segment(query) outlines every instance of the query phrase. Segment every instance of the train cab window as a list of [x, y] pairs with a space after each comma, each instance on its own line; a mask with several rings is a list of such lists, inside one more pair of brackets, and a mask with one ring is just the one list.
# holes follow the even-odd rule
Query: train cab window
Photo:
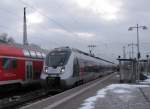
[[70, 51], [62, 51], [64, 50], [60, 51], [56, 50], [55, 51], [51, 51], [46, 57], [46, 60], [45, 64], [50, 67], [53, 67], [62, 66], [66, 65], [69, 59], [69, 57], [71, 53]]
[[10, 68], [10, 59], [8, 58], [3, 58], [2, 63], [3, 70], [4, 69], [6, 70]]
[[30, 54], [28, 50], [23, 50], [24, 56], [30, 57]]

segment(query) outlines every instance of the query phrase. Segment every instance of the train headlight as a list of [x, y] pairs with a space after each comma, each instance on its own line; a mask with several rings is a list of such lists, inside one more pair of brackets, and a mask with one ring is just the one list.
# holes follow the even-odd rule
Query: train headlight
[[45, 73], [48, 73], [48, 67], [45, 67], [44, 70]]
[[65, 69], [65, 67], [62, 67], [60, 71], [60, 73], [64, 73]]

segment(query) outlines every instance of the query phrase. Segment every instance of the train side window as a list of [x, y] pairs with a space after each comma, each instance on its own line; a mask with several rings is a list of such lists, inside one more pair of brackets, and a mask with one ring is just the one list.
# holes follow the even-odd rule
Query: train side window
[[28, 50], [23, 50], [24, 56], [30, 57], [30, 54]]
[[46, 54], [44, 53], [42, 53], [43, 58], [47, 57], [46, 56]]
[[36, 55], [35, 51], [30, 51], [30, 53], [32, 57], [36, 57]]
[[10, 62], [11, 62], [9, 58], [3, 58], [2, 63], [3, 70], [4, 69], [6, 70], [10, 68]]
[[38, 58], [42, 58], [42, 54], [40, 52], [36, 52], [38, 57]]

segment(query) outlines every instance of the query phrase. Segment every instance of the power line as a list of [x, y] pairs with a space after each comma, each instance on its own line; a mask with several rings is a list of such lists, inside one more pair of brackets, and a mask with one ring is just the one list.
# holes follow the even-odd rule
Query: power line
[[[2, 25], [1, 26], [0, 24], [0, 28], [7, 30], [12, 30], [12, 32], [17, 33], [15, 32], [16, 30]], [[59, 44], [53, 41], [50, 41], [53, 43], [57, 45], [59, 45]], [[37, 34], [42, 36], [43, 34], [38, 32], [39, 33]], [[42, 39], [41, 38], [41, 40], [42, 40]]]
[[[59, 2], [55, 4], [55, 7], [58, 9], [65, 9], [62, 4], [60, 0]], [[78, 20], [73, 17], [72, 17], [70, 13], [66, 13], [70, 15], [69, 17], [75, 24], [78, 23]], [[33, 3], [33, 2], [32, 1], [32, 3]], [[35, 5], [35, 2], [34, 3]], [[68, 10], [67, 9], [67, 11], [68, 11]]]
[[[0, 28], [7, 30], [9, 29], [14, 31], [11, 32], [17, 33], [15, 32], [16, 30], [2, 25], [0, 25]], [[53, 43], [57, 45], [59, 45], [59, 44], [53, 41], [50, 41]], [[39, 33], [37, 34], [42, 36], [44, 34], [42, 34], [38, 32]], [[39, 36], [38, 38], [40, 38]], [[41, 38], [41, 40], [42, 40], [42, 39]]]
[[2, 11], [3, 9], [3, 11], [8, 13], [11, 14], [15, 15], [16, 13], [12, 11], [5, 9], [1, 7], [0, 6], [0, 11]]
[[[36, 10], [38, 13], [44, 17], [48, 18], [51, 22], [55, 23], [57, 26], [61, 27], [63, 30], [71, 34], [72, 35], [74, 36], [80, 37], [78, 36], [79, 35], [71, 31], [72, 31], [65, 27], [63, 24], [61, 24], [54, 19], [48, 16], [48, 15], [40, 11], [35, 6], [33, 6], [23, 1], [23, 0], [18, 0], [21, 3], [29, 7], [29, 8], [31, 8], [32, 10]], [[3, 8], [0, 8], [1, 9], [4, 11], [8, 13], [11, 14], [16, 17], [16, 13], [9, 10], [7, 10]], [[46, 29], [44, 29], [44, 30], [47, 30], [48, 29], [47, 26], [45, 27], [45, 25], [42, 25], [42, 27], [41, 26], [38, 26], [38, 28], [41, 28], [43, 30], [43, 28], [42, 27], [45, 27]], [[1, 28], [5, 28], [5, 27], [1, 26]], [[80, 41], [80, 40], [77, 40], [77, 41]], [[6, 27], [7, 28], [7, 27]], [[13, 31], [14, 31], [14, 30]], [[15, 30], [16, 31], [16, 30]], [[73, 40], [74, 40], [74, 39]]]
[[50, 17], [46, 14], [40, 11], [34, 6], [31, 5], [27, 3], [22, 0], [18, 0], [18, 1], [27, 6], [36, 11], [41, 15], [45, 17], [50, 20], [50, 21], [54, 23], [58, 26], [64, 29], [65, 31], [70, 33], [74, 36], [78, 36], [78, 35], [74, 33], [63, 25], [64, 24], [59, 23], [54, 19]]
[[[20, 0], [18, 1], [25, 5], [37, 12], [44, 17], [45, 17], [49, 20], [54, 23], [68, 33], [70, 33], [70, 35], [74, 36], [79, 37], [79, 35], [73, 32], [69, 29], [67, 28], [62, 24], [58, 22], [54, 19], [50, 17], [46, 14], [40, 11], [34, 6], [27, 3], [22, 0]], [[72, 38], [72, 40], [80, 41], [80, 40]], [[67, 41], [67, 40], [66, 39], [66, 41]]]
[[[0, 7], [0, 11], [3, 12], [7, 13], [14, 16], [12, 17], [11, 15], [11, 19], [14, 17], [17, 19], [19, 19], [16, 15], [17, 13], [11, 10], [10, 10]], [[18, 30], [19, 32], [19, 30], [14, 28], [10, 28], [6, 26], [2, 25], [0, 25], [0, 28], [2, 28], [6, 30], [12, 30], [12, 32], [17, 33], [14, 31]], [[9, 18], [8, 16], [7, 18]], [[3, 16], [4, 16], [4, 15], [3, 14]], [[17, 24], [17, 26], [18, 26], [18, 25]]]
[[[8, 26], [0, 25], [0, 29], [1, 28], [8, 31], [8, 30], [12, 30], [12, 32], [17, 33], [15, 32], [17, 29], [6, 27]], [[0, 8], [0, 11], [3, 11], [12, 15], [16, 17], [16, 13], [12, 12], [14, 11], [7, 10], [3, 8]], [[44, 30], [48, 29], [47, 28], [44, 26], [42, 26], [46, 28], [47, 29], [44, 29], [40, 26], [38, 27]], [[59, 44], [53, 41], [50, 41], [53, 43], [57, 45], [59, 45]], [[44, 34], [42, 34], [38, 32], [38, 34], [42, 36]], [[7, 33], [8, 33], [8, 32], [7, 31]], [[44, 31], [44, 33], [45, 33], [45, 32]]]
[[[14, 11], [7, 10], [5, 9], [0, 7], [0, 11], [3, 11], [7, 13], [12, 15], [17, 18], [16, 15], [17, 13], [12, 12]], [[40, 28], [43, 30], [49, 29], [44, 25], [39, 24], [42, 25], [37, 28]], [[7, 29], [9, 28], [2, 25], [1, 26], [0, 24], [1, 28], [5, 28]], [[42, 26], [43, 27], [41, 27], [41, 26]], [[46, 29], [43, 29], [44, 28]]]
[[[12, 11], [4, 9], [5, 8], [0, 7], [0, 11], [2, 11], [12, 15], [17, 18], [16, 15], [16, 13]], [[10, 28], [2, 25], [0, 25], [0, 29], [1, 28], [5, 30], [9, 30], [16, 31], [17, 29]], [[47, 28], [43, 25], [41, 26], [43, 27], [39, 26], [37, 27], [43, 30], [49, 29]], [[58, 45], [58, 43], [51, 41], [53, 43], [57, 45]], [[42, 34], [38, 32], [38, 34], [42, 35]], [[43, 29], [44, 28], [46, 29]], [[45, 33], [45, 32], [44, 31], [44, 33]]]
[[[7, 13], [8, 14], [13, 15], [13, 17], [11, 15], [11, 19], [14, 17], [14, 19], [18, 19], [16, 20], [20, 19], [16, 16], [17, 13], [11, 10], [11, 11], [7, 9], [5, 9], [1, 7], [0, 6], [0, 11], [3, 12]], [[2, 17], [5, 15], [1, 14], [2, 15], [4, 15]], [[9, 16], [8, 18], [10, 18]]]
[[11, 28], [1, 25], [0, 24], [0, 28], [8, 30], [9, 29], [10, 30], [12, 30], [15, 31], [13, 30], [17, 31], [15, 29]]
[[[59, 8], [63, 8], [63, 9], [65, 8], [61, 5], [60, 1], [61, 2], [60, 0], [59, 3], [57, 3], [56, 7]], [[77, 19], [73, 18], [75, 17], [69, 16], [69, 18], [71, 18], [74, 23], [78, 23]], [[69, 15], [71, 14], [69, 13], [68, 13]]]

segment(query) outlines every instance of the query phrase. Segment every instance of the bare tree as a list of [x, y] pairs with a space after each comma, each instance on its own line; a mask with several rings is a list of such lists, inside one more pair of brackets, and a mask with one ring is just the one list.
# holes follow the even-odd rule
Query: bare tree
[[12, 37], [8, 37], [8, 34], [6, 33], [1, 33], [0, 36], [0, 40], [6, 43], [15, 43], [15, 41]]
[[8, 34], [6, 33], [1, 33], [0, 35], [0, 39], [5, 42], [7, 42], [7, 38]]
[[15, 40], [11, 37], [10, 36], [7, 40], [8, 43], [15, 43]]

